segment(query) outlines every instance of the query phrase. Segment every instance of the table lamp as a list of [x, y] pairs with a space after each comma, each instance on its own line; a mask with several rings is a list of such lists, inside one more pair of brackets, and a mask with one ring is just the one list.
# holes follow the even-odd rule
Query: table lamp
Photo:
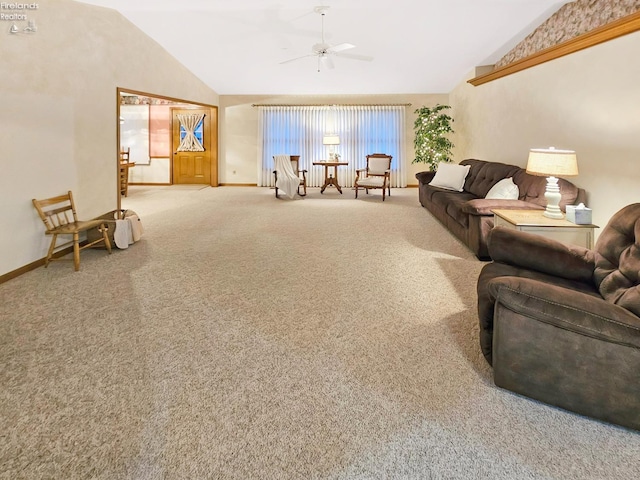
[[340, 137], [336, 134], [325, 134], [323, 137], [323, 145], [329, 145], [329, 159], [333, 161], [335, 158], [335, 145], [340, 145]]
[[559, 207], [561, 196], [557, 176], [573, 176], [578, 175], [577, 159], [575, 151], [567, 150], [561, 150], [551, 147], [547, 149], [531, 149], [529, 154], [526, 172], [530, 174], [542, 176], [548, 176], [547, 181], [545, 196], [547, 203], [546, 209], [543, 215], [548, 218], [563, 219], [563, 214]]

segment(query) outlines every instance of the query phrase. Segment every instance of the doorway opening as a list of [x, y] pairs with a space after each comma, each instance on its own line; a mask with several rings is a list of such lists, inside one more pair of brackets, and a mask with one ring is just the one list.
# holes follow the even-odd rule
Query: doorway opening
[[161, 186], [184, 184], [218, 187], [218, 107], [216, 106], [127, 89], [117, 88], [117, 146], [118, 210], [121, 210], [122, 197], [128, 195], [128, 185]]

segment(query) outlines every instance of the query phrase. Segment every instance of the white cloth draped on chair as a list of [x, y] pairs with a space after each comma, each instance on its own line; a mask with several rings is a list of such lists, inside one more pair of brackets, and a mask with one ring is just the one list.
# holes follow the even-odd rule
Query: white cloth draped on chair
[[284, 155], [280, 154], [278, 155], [274, 155], [275, 170], [277, 171], [277, 179], [275, 187], [281, 190], [290, 198], [294, 198], [300, 184], [300, 179], [293, 169], [289, 155]]

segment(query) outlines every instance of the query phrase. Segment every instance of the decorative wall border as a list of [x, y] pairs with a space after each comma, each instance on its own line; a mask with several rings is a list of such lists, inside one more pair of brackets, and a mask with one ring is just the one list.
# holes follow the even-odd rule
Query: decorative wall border
[[482, 75], [473, 78], [467, 81], [475, 86], [481, 85], [555, 59], [640, 30], [640, 12], [637, 12], [567, 41], [536, 53]]

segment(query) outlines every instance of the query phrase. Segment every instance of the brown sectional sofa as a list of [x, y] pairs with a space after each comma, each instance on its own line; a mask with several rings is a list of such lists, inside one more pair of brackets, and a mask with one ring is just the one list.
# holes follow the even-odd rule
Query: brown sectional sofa
[[[546, 205], [544, 194], [546, 187], [546, 177], [534, 176], [526, 173], [525, 169], [517, 166], [474, 159], [460, 161], [460, 165], [469, 165], [470, 169], [465, 181], [463, 193], [428, 185], [435, 175], [435, 172], [420, 172], [415, 175], [419, 182], [419, 202], [428, 210], [458, 238], [468, 246], [479, 259], [490, 259], [487, 244], [487, 237], [493, 226], [493, 209], [544, 209]], [[519, 196], [518, 200], [494, 199], [484, 199], [487, 193], [498, 181], [512, 176], [513, 182], [519, 187]], [[586, 191], [561, 178], [559, 184], [562, 197], [560, 207], [564, 212], [565, 206], [585, 202]]]

